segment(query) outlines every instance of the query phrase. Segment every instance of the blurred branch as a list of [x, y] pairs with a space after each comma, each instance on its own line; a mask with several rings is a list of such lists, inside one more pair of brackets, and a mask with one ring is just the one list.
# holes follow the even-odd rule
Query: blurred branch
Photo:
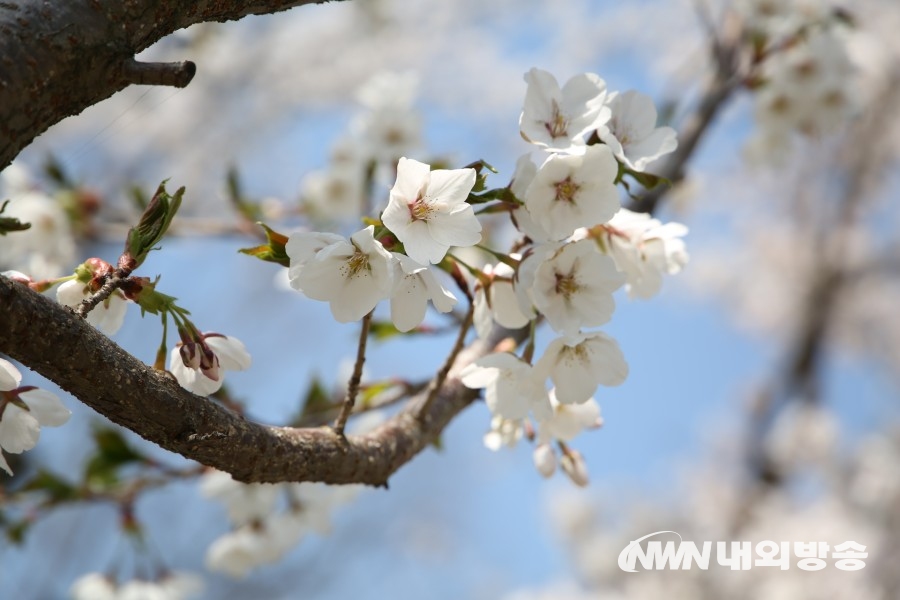
[[687, 166], [698, 147], [701, 140], [721, 110], [736, 91], [744, 84], [746, 76], [740, 68], [740, 56], [742, 40], [742, 30], [740, 20], [732, 13], [728, 13], [721, 28], [721, 34], [717, 37], [711, 32], [711, 52], [715, 68], [713, 76], [706, 84], [694, 109], [684, 120], [678, 132], [678, 146], [656, 174], [670, 181], [671, 185], [661, 185], [647, 191], [634, 201], [628, 208], [637, 212], [654, 213], [661, 199], [675, 186], [685, 179]]
[[60, 305], [0, 275], [0, 349], [58, 385], [101, 414], [163, 448], [231, 474], [236, 480], [247, 482], [318, 481], [329, 483], [359, 483], [384, 486], [395, 471], [434, 441], [453, 418], [477, 398], [479, 392], [463, 387], [457, 376], [460, 370], [477, 358], [488, 353], [505, 338], [524, 339], [525, 331], [495, 330], [489, 340], [476, 340], [458, 355], [434, 402], [419, 414], [427, 393], [417, 394], [400, 413], [366, 435], [342, 437], [327, 427], [308, 429], [269, 426], [251, 422], [209, 399], [198, 397], [181, 388], [172, 378], [147, 366]]
[[748, 453], [752, 475], [757, 482], [770, 486], [780, 485], [784, 475], [769, 455], [765, 441], [779, 413], [792, 402], [819, 402], [822, 374], [822, 359], [827, 350], [828, 336], [837, 313], [840, 296], [859, 273], [858, 268], [846, 265], [854, 230], [858, 224], [860, 208], [876, 188], [890, 154], [889, 141], [884, 134], [891, 119], [895, 117], [895, 108], [900, 98], [900, 72], [896, 72], [847, 135], [829, 170], [837, 175], [834, 179], [841, 182], [834, 210], [829, 212], [823, 205], [819, 212], [826, 217], [807, 241], [816, 247], [817, 261], [811, 274], [801, 310], [802, 320], [788, 344], [782, 370], [773, 376], [773, 380], [760, 395], [754, 407]]
[[196, 71], [193, 63], [139, 63], [133, 59], [137, 53], [175, 31], [200, 22], [237, 20], [249, 15], [273, 13], [322, 0], [231, 0], [184, 2], [173, 0], [60, 0], [50, 3], [43, 0], [20, 0], [0, 3], [0, 61], [4, 66], [0, 82], [0, 171], [9, 164], [34, 138], [65, 117], [75, 115], [132, 84], [186, 86]]

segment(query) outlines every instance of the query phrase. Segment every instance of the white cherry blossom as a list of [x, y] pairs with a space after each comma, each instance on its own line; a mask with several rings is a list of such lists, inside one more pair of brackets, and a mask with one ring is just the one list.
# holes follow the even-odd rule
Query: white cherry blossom
[[612, 113], [606, 128], [599, 131], [599, 138], [609, 146], [616, 157], [634, 171], [644, 171], [647, 166], [658, 158], [675, 150], [677, 146], [675, 129], [667, 126], [657, 127], [657, 111], [652, 99], [646, 95], [633, 90], [618, 94], [611, 94], [607, 101]]
[[33, 187], [31, 175], [22, 165], [12, 164], [0, 173], [0, 201], [10, 199], [3, 213], [3, 217], [13, 217], [32, 226], [28, 229], [0, 237], [0, 269], [16, 269], [27, 273], [36, 280], [57, 277], [63, 274], [75, 255], [76, 247], [69, 220], [60, 202]]
[[601, 426], [603, 422], [598, 404], [593, 397], [582, 403], [572, 404], [566, 404], [560, 403], [556, 396], [556, 388], [550, 390], [550, 399], [553, 410], [552, 417], [539, 423], [538, 432], [538, 443], [548, 443], [554, 440], [569, 442], [584, 430], [595, 429]]
[[281, 486], [273, 484], [252, 483], [248, 484], [235, 481], [229, 473], [215, 470], [210, 470], [203, 475], [199, 484], [200, 490], [205, 497], [224, 503], [230, 521], [235, 525], [244, 525], [268, 517], [274, 510], [279, 494], [282, 490]]
[[599, 326], [609, 321], [615, 308], [612, 293], [625, 283], [625, 278], [616, 268], [614, 261], [598, 251], [594, 242], [589, 239], [567, 244], [541, 263], [535, 271], [531, 294], [535, 308], [546, 317], [548, 322], [556, 331], [570, 335], [576, 334], [581, 328]]
[[288, 271], [288, 278], [291, 286], [295, 288], [294, 282], [300, 274], [304, 265], [315, 257], [317, 253], [330, 245], [346, 241], [345, 237], [329, 232], [321, 232], [299, 231], [291, 234], [285, 246], [286, 252], [290, 260], [290, 265]]
[[542, 477], [547, 478], [552, 476], [556, 469], [557, 462], [555, 453], [552, 447], [549, 443], [542, 443], [537, 445], [533, 453], [533, 461], [538, 472]]
[[[107, 335], [112, 335], [120, 329], [124, 321], [129, 301], [117, 289], [108, 298], [99, 304], [87, 314], [86, 321]], [[74, 279], [65, 282], [57, 287], [57, 299], [60, 304], [74, 308], [80, 305], [82, 301], [94, 294], [87, 284]]]
[[688, 228], [681, 224], [673, 222], [664, 224], [644, 213], [636, 213], [623, 208], [608, 223], [603, 240], [618, 269], [624, 273], [627, 279], [626, 288], [629, 296], [646, 299], [658, 293], [661, 288], [663, 274], [676, 274], [687, 264], [689, 257], [682, 237], [688, 233]]
[[[20, 388], [21, 375], [16, 367], [0, 357], [0, 449], [13, 454], [18, 454], [33, 448], [39, 440], [41, 427], [56, 427], [65, 424], [71, 415], [70, 411], [65, 407], [56, 395], [48, 391], [28, 386]], [[0, 467], [12, 476], [13, 472], [0, 451]]]
[[607, 222], [621, 206], [615, 182], [618, 171], [618, 166], [609, 147], [601, 145], [589, 146], [582, 155], [550, 155], [540, 167], [525, 192], [524, 203], [533, 223], [552, 240], [561, 240], [569, 236], [579, 227], [588, 227]]
[[476, 284], [474, 298], [474, 325], [479, 337], [484, 338], [488, 337], [495, 322], [504, 327], [511, 329], [521, 328], [528, 324], [530, 318], [522, 313], [513, 286], [513, 278], [515, 273], [511, 267], [503, 262], [495, 265], [486, 265], [483, 270], [485, 276], [489, 278], [489, 283], [485, 286], [480, 282]]
[[551, 416], [551, 409], [548, 396], [542, 380], [536, 376], [532, 366], [510, 353], [495, 353], [480, 358], [465, 368], [461, 374], [461, 380], [465, 386], [474, 389], [485, 388], [485, 401], [492, 414], [511, 420], [525, 418], [530, 410], [538, 420]]
[[578, 154], [585, 150], [585, 134], [602, 127], [610, 118], [610, 109], [605, 105], [606, 95], [606, 84], [599, 76], [589, 73], [573, 76], [561, 89], [553, 74], [533, 67], [525, 76], [527, 87], [523, 110], [520, 119], [520, 132], [524, 139], [549, 151]]
[[236, 338], [216, 333], [201, 334], [202, 342], [194, 342], [187, 344], [180, 342], [171, 350], [169, 370], [181, 386], [195, 394], [205, 396], [212, 394], [220, 389], [225, 378], [220, 370], [246, 370], [251, 365], [251, 358], [242, 342]]
[[562, 454], [560, 461], [560, 469], [567, 475], [571, 481], [580, 487], [586, 487], [589, 482], [589, 477], [586, 462], [582, 454], [576, 450], [570, 448]]
[[584, 403], [591, 399], [599, 385], [614, 386], [621, 384], [627, 378], [628, 366], [618, 344], [614, 339], [602, 332], [588, 332], [569, 337], [560, 337], [551, 341], [544, 353], [535, 366], [536, 373], [541, 377], [549, 377], [555, 385], [555, 396], [561, 404]]
[[493, 451], [497, 451], [504, 446], [509, 447], [514, 447], [524, 434], [523, 419], [505, 419], [500, 416], [493, 416], [491, 419], [491, 429], [483, 436], [483, 442], [486, 448]]
[[452, 246], [466, 247], [478, 243], [481, 239], [481, 225], [466, 200], [474, 185], [476, 176], [475, 170], [470, 168], [453, 170], [430, 170], [429, 165], [411, 159], [401, 158], [397, 166], [397, 179], [390, 193], [389, 203], [382, 216], [383, 223], [404, 245], [406, 254], [415, 261], [424, 264], [440, 262]]
[[216, 539], [207, 550], [205, 564], [212, 571], [222, 572], [234, 578], [243, 578], [253, 569], [266, 564], [270, 564], [279, 560], [298, 543], [300, 539], [308, 530], [307, 524], [301, 515], [290, 512], [275, 515], [265, 520], [245, 525]]
[[[331, 238], [300, 237], [293, 247], [300, 260], [296, 263], [291, 253], [291, 285], [309, 298], [328, 302], [332, 313], [337, 321], [344, 323], [359, 320], [374, 308], [378, 302], [389, 297], [393, 282], [392, 256], [374, 237], [374, 227], [370, 226], [353, 234], [349, 241], [342, 238], [322, 247], [312, 258], [308, 258], [310, 241], [322, 243]], [[303, 246], [305, 251], [298, 250], [297, 246]]]
[[343, 162], [330, 165], [325, 169], [308, 173], [303, 179], [301, 196], [303, 201], [311, 210], [313, 216], [329, 219], [343, 219], [357, 217], [364, 209], [364, 192], [363, 187], [364, 165], [354, 162]]
[[436, 310], [442, 313], [449, 313], [458, 301], [454, 295], [443, 287], [429, 267], [420, 264], [405, 255], [394, 253], [394, 283], [390, 301], [392, 322], [399, 331], [406, 332], [418, 326], [424, 319], [428, 301], [432, 303]]

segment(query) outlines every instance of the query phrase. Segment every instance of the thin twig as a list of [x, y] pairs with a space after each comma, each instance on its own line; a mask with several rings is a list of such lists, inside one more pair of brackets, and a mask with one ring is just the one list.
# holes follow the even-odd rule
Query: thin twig
[[117, 269], [105, 282], [99, 290], [90, 297], [84, 300], [75, 310], [75, 314], [84, 319], [90, 311], [110, 297], [114, 292], [125, 284], [130, 273], [126, 274], [120, 273], [121, 269]]
[[474, 302], [470, 302], [468, 309], [462, 323], [455, 343], [441, 368], [429, 385], [425, 399], [416, 414], [417, 418], [421, 421], [428, 413], [430, 405], [434, 400], [446, 380], [449, 373], [464, 345], [466, 336], [473, 322], [474, 314]]
[[334, 425], [334, 432], [343, 437], [346, 423], [353, 409], [359, 389], [365, 357], [368, 334], [373, 313], [371, 311], [363, 317], [357, 355], [354, 370], [348, 384], [348, 390], [343, 405]]

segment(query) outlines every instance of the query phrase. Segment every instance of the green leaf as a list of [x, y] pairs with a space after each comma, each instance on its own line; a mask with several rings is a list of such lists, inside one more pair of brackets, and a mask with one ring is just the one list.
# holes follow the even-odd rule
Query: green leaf
[[47, 157], [43, 167], [44, 171], [48, 178], [63, 188], [74, 188], [75, 186], [62, 165], [55, 155], [49, 154]]
[[109, 427], [97, 426], [92, 434], [98, 451], [88, 460], [85, 471], [85, 480], [89, 483], [111, 485], [118, 481], [118, 470], [125, 465], [144, 461], [145, 457], [131, 446], [120, 431]]
[[273, 230], [264, 224], [260, 222], [258, 223], [265, 231], [267, 243], [256, 247], [239, 249], [239, 252], [248, 255], [253, 256], [263, 261], [276, 263], [286, 267], [290, 266], [290, 259], [286, 252], [285, 246], [288, 240], [288, 237]]
[[475, 184], [472, 190], [475, 193], [480, 192], [486, 189], [486, 185], [487, 173], [481, 173], [485, 169], [495, 174], [499, 172], [493, 166], [481, 159], [479, 159], [465, 166], [464, 168], [473, 168], [476, 172], [476, 179]]
[[[29, 223], [23, 223], [16, 218], [12, 217], [0, 217], [0, 236], [3, 236], [10, 232], [17, 231], [23, 231], [29, 229], [32, 225]], [[7, 206], [10, 202], [10, 200], [5, 200], [0, 207], [0, 215], [4, 212]]]
[[328, 392], [322, 384], [318, 376], [314, 376], [304, 398], [303, 407], [299, 415], [294, 421], [292, 425], [295, 426], [308, 422], [310, 417], [318, 415], [324, 415], [336, 407], [335, 406]]
[[6, 529], [8, 539], [13, 543], [20, 545], [23, 543], [26, 534], [33, 522], [32, 520], [26, 518], [18, 521], [15, 521], [9, 524]]
[[[177, 298], [160, 292], [155, 289], [157, 281], [150, 282], [142, 280], [142, 290], [132, 298], [140, 307], [142, 312], [142, 316], [148, 313], [156, 315], [161, 313], [170, 312], [175, 305]], [[181, 313], [186, 315], [190, 314], [187, 310], [181, 309]]]
[[47, 493], [53, 503], [58, 503], [78, 499], [79, 496], [77, 488], [56, 475], [46, 470], [41, 469], [33, 478], [24, 485], [23, 491], [39, 491]]

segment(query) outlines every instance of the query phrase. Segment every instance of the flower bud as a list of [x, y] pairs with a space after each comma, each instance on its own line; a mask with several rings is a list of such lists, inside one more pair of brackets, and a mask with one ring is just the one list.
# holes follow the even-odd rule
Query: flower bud
[[180, 356], [183, 363], [187, 368], [196, 370], [200, 368], [201, 360], [201, 353], [198, 343], [190, 342], [180, 346], [179, 349]]
[[561, 458], [560, 463], [561, 468], [571, 481], [580, 487], [586, 487], [589, 482], [588, 472], [585, 460], [582, 454], [576, 450], [566, 449]]
[[547, 478], [551, 477], [555, 471], [556, 467], [556, 457], [555, 453], [550, 445], [545, 443], [537, 446], [534, 451], [533, 456], [535, 467], [542, 477]]
[[200, 351], [200, 361], [199, 368], [202, 374], [213, 381], [219, 381], [219, 360], [215, 352], [211, 349], [203, 342], [199, 345]]

